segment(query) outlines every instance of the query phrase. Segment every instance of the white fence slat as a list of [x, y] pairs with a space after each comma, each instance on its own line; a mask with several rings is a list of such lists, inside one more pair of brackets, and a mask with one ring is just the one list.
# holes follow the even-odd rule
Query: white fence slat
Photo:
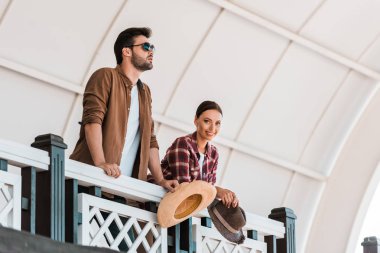
[[228, 241], [217, 231], [213, 229], [196, 224], [197, 225], [193, 225], [193, 239], [201, 243], [197, 243], [195, 252], [198, 253], [204, 252], [204, 248], [208, 252], [212, 252], [216, 253], [221, 252], [229, 253], [246, 252], [254, 252], [267, 253], [267, 246], [265, 242], [251, 239], [247, 238], [242, 245], [237, 245]]
[[2, 203], [3, 207], [0, 211], [0, 223], [4, 226], [19, 230], [21, 230], [21, 176], [17, 175], [4, 171], [0, 171], [0, 190], [4, 198], [5, 203]]
[[[79, 243], [86, 245], [90, 245], [94, 246], [99, 245], [100, 240], [107, 238], [107, 245], [101, 245], [114, 249], [118, 249], [120, 243], [124, 240], [129, 248], [129, 252], [136, 252], [137, 248], [141, 245], [143, 246], [146, 252], [155, 252], [159, 251], [165, 253], [167, 252], [167, 230], [159, 227], [159, 230], [155, 227], [157, 223], [157, 218], [155, 213], [150, 212], [130, 206], [125, 205], [115, 202], [86, 194], [81, 193], [78, 198], [79, 204], [79, 210], [82, 214], [82, 224], [80, 227], [80, 238]], [[119, 233], [113, 237], [109, 230], [109, 225], [114, 222], [115, 222], [119, 230]], [[95, 228], [91, 227], [90, 221], [95, 218], [100, 226]], [[135, 233], [135, 237], [133, 243], [127, 231], [133, 230]], [[151, 245], [147, 238], [148, 232], [151, 232], [154, 240]], [[124, 225], [120, 218], [120, 217], [125, 217], [129, 219]], [[88, 240], [90, 229], [95, 229], [92, 237]], [[109, 213], [107, 218], [104, 220], [103, 216], [100, 212], [105, 212]]]

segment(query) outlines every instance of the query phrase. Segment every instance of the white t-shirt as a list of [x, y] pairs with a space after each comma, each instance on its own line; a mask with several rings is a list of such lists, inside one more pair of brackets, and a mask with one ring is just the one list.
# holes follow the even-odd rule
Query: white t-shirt
[[134, 85], [131, 91], [131, 102], [130, 106], [129, 113], [127, 128], [126, 138], [124, 146], [122, 153], [122, 156], [120, 164], [121, 174], [127, 176], [132, 176], [133, 167], [136, 157], [141, 137], [140, 135], [139, 120], [139, 107], [138, 90], [137, 85]]

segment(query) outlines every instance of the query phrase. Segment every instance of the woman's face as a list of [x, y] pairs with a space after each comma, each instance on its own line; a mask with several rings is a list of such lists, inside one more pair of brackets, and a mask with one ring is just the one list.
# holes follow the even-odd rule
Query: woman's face
[[220, 112], [216, 110], [212, 109], [203, 112], [199, 117], [199, 118], [195, 117], [194, 123], [197, 129], [197, 135], [203, 139], [209, 141], [213, 139], [219, 132], [221, 125], [222, 116]]

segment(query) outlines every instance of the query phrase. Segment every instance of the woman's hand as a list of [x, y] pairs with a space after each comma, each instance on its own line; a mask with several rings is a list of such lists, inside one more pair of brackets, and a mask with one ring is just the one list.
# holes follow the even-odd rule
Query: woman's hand
[[222, 188], [220, 187], [216, 187], [217, 191], [217, 197], [221, 199], [222, 203], [229, 208], [232, 206], [234, 208], [238, 206], [239, 202], [238, 198], [237, 198], [235, 193], [227, 189]]

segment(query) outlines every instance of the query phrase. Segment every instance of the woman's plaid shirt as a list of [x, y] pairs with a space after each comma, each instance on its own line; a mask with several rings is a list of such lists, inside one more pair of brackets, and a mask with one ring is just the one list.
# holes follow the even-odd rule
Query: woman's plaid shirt
[[179, 183], [186, 182], [190, 182], [196, 180], [201, 180], [206, 181], [214, 185], [216, 181], [216, 173], [218, 162], [218, 158], [219, 156], [216, 147], [208, 143], [206, 147], [202, 175], [198, 161], [200, 156], [197, 146], [196, 139], [196, 131], [192, 134], [177, 138], [168, 149], [165, 156], [161, 162], [161, 165], [164, 177], [168, 180], [173, 179], [177, 179]]

